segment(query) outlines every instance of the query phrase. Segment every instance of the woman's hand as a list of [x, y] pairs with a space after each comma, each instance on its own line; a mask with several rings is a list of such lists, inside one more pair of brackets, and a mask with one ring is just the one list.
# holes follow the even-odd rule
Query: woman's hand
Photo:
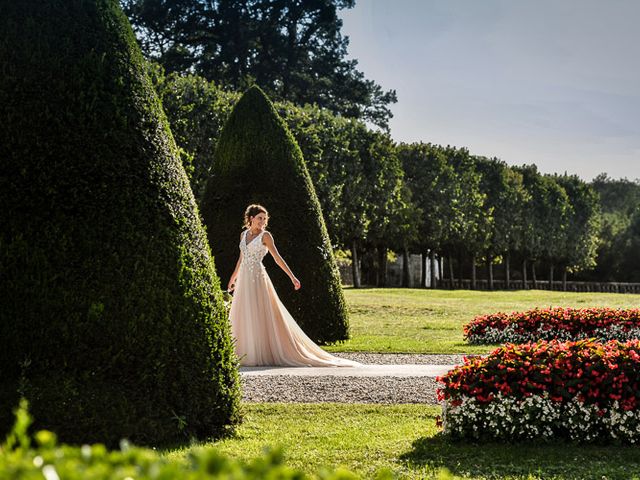
[[301, 288], [301, 284], [299, 280], [298, 280], [295, 276], [291, 279], [295, 290], [299, 290]]
[[228, 292], [233, 292], [235, 288], [235, 279], [230, 279], [227, 289]]

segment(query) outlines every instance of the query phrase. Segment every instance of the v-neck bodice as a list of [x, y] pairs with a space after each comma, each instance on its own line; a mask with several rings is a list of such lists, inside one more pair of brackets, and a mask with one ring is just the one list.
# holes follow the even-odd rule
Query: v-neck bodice
[[243, 258], [241, 266], [246, 266], [253, 270], [256, 266], [264, 268], [263, 267], [261, 262], [268, 250], [266, 246], [262, 242], [262, 237], [265, 232], [264, 230], [247, 243], [247, 239], [249, 231], [247, 228], [241, 238], [240, 245], [240, 249], [243, 254]]

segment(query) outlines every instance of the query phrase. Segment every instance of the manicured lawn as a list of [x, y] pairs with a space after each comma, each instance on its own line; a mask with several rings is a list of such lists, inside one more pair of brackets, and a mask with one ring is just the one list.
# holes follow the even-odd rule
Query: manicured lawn
[[[323, 466], [343, 466], [365, 478], [372, 478], [379, 469], [388, 468], [401, 478], [413, 479], [434, 478], [441, 468], [446, 468], [459, 477], [473, 479], [497, 478], [506, 479], [631, 479], [640, 474], [640, 448], [615, 446], [609, 447], [559, 444], [543, 445], [480, 445], [452, 443], [438, 434], [435, 425], [435, 417], [440, 411], [439, 407], [417, 405], [273, 404], [245, 404], [245, 421], [240, 427], [236, 437], [211, 444], [237, 459], [250, 459], [262, 453], [264, 446], [283, 447], [286, 464], [308, 472], [316, 471]], [[167, 453], [172, 457], [183, 457], [188, 450], [184, 448]]]
[[520, 311], [536, 307], [565, 306], [577, 307], [598, 306], [621, 307], [640, 307], [640, 295], [616, 294], [550, 292], [538, 290], [502, 292], [457, 291], [410, 289], [360, 289], [346, 288], [345, 294], [350, 314], [352, 340], [326, 348], [330, 351], [411, 352], [432, 353], [482, 353], [492, 351], [493, 346], [470, 346], [463, 342], [462, 326], [477, 315], [501, 311]]

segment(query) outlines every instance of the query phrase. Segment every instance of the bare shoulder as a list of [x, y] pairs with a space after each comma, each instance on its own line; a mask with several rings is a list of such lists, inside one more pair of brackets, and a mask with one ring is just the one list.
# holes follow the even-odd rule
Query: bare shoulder
[[273, 237], [269, 231], [265, 231], [263, 235], [263, 242], [269, 244], [269, 243], [273, 245], [274, 241]]

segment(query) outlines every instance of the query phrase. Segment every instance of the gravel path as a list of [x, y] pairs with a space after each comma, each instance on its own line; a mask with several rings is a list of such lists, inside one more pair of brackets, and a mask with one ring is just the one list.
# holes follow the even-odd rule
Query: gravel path
[[463, 354], [391, 354], [360, 352], [340, 352], [333, 355], [343, 358], [360, 362], [366, 364], [394, 365], [401, 364], [415, 364], [422, 365], [426, 364], [439, 365], [458, 365], [463, 363]]
[[[253, 402], [306, 402], [310, 403], [327, 402], [350, 403], [378, 403], [382, 404], [405, 403], [414, 403], [437, 404], [436, 391], [438, 385], [433, 377], [349, 377], [329, 376], [305, 377], [288, 375], [256, 376], [242, 375], [243, 400]], [[400, 354], [354, 353], [338, 353], [337, 356], [367, 364], [389, 365], [408, 364], [417, 364], [450, 365], [463, 363], [462, 355]]]

